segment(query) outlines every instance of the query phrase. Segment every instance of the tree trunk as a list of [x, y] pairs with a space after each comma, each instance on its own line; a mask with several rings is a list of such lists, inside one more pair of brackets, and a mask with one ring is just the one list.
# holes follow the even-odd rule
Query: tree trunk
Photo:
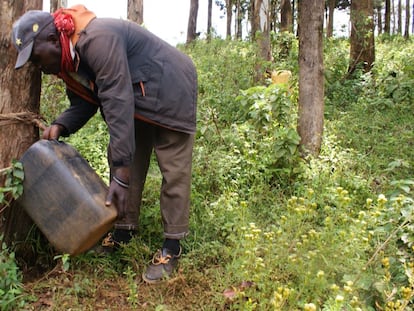
[[[412, 20], [412, 31], [414, 34], [414, 17]], [[413, 5], [413, 8], [412, 9], [414, 13], [414, 3]]]
[[266, 60], [271, 60], [270, 55], [270, 20], [269, 11], [270, 7], [269, 4], [269, 0], [255, 0], [251, 2], [252, 6], [252, 16], [251, 21], [252, 25], [252, 38], [258, 42], [260, 47], [261, 53], [262, 58]]
[[253, 0], [254, 1], [250, 1], [249, 8], [249, 19], [251, 27], [251, 34], [250, 36], [252, 41], [256, 40], [255, 39], [256, 32], [258, 31], [258, 27], [255, 14], [256, 10], [255, 5], [255, 1]]
[[406, 0], [406, 4], [405, 11], [406, 11], [405, 15], [405, 27], [404, 36], [407, 40], [409, 38], [409, 34], [410, 20], [410, 0]]
[[50, 0], [50, 12], [55, 12], [59, 7], [59, 0]]
[[293, 30], [292, 8], [291, 1], [289, 0], [281, 0], [281, 23], [280, 27], [282, 32], [286, 31], [291, 33]]
[[[280, 31], [283, 32], [287, 32], [292, 33], [293, 31], [293, 18], [291, 0], [281, 0], [280, 7]], [[280, 48], [279, 58], [284, 59], [288, 56], [292, 45], [292, 41], [290, 40], [281, 40], [279, 44]]]
[[398, 10], [397, 15], [398, 13], [398, 18], [397, 33], [401, 35], [402, 33], [402, 4], [401, 0], [399, 0], [398, 3]]
[[304, 155], [311, 154], [315, 156], [319, 154], [322, 142], [324, 115], [324, 76], [323, 53], [323, 31], [324, 9], [324, 1], [316, 0], [308, 0], [304, 1], [299, 1], [299, 91], [298, 132], [301, 138], [301, 149]]
[[[384, 29], [384, 33], [390, 35], [390, 31], [391, 17], [391, 0], [385, 0], [385, 20]], [[354, 0], [353, 2], [355, 2]]]
[[350, 40], [351, 44], [350, 51], [350, 60], [349, 73], [353, 73], [358, 66], [363, 66], [364, 72], [369, 72], [371, 69], [375, 59], [374, 27], [373, 20], [373, 0], [361, 0], [357, 1], [353, 0], [351, 4], [351, 22], [352, 26]]
[[196, 30], [197, 24], [197, 20], [199, 1], [197, 0], [191, 0], [190, 6], [190, 10], [188, 23], [187, 34], [187, 39], [186, 44], [189, 44], [195, 40], [197, 36]]
[[266, 68], [265, 68], [264, 64], [272, 59], [270, 43], [270, 18], [269, 14], [270, 4], [269, 0], [253, 0], [252, 3], [252, 31], [255, 30], [253, 39], [257, 42], [258, 50], [259, 48], [256, 62], [255, 75], [255, 82], [258, 83], [262, 81], [265, 77]]
[[[298, 5], [295, 0], [292, 0], [292, 24], [293, 22], [292, 28], [292, 32], [294, 32], [295, 30], [295, 13], [297, 17], [298, 16], [299, 16], [299, 12]], [[296, 18], [297, 21], [296, 22], [297, 28], [296, 26], [296, 32], [298, 35], [299, 29], [299, 17]], [[300, 0], [296, 0], [298, 1]]]
[[[17, 54], [10, 37], [13, 22], [28, 10], [33, 9], [42, 9], [42, 0], [28, 0], [24, 1], [3, 1], [0, 13], [0, 68], [1, 72], [0, 81], [0, 163], [0, 168], [9, 167], [13, 159], [19, 159], [24, 152], [35, 142], [39, 139], [39, 130], [33, 123], [39, 113], [39, 108], [41, 81], [40, 71], [29, 64], [18, 70], [14, 69]], [[0, 217], [0, 234], [4, 234], [5, 242], [9, 243], [13, 241], [23, 242], [26, 238], [33, 224], [31, 220], [22, 208], [16, 204], [11, 204]], [[4, 186], [4, 180], [0, 180], [0, 186]], [[20, 243], [20, 247], [24, 248], [24, 243]]]
[[143, 0], [128, 0], [128, 5], [127, 18], [132, 21], [137, 23], [137, 24], [141, 25], [144, 23], [143, 12]]
[[382, 6], [380, 5], [378, 5], [376, 9], [377, 17], [377, 30], [379, 35], [382, 34], [383, 30], [382, 23]]
[[243, 9], [241, 4], [241, 0], [237, 0], [236, 3], [236, 20], [236, 26], [235, 37], [240, 40], [242, 39], [242, 27], [243, 13]]
[[50, 12], [52, 13], [56, 11], [58, 9], [63, 7], [67, 7], [67, 0], [50, 0]]
[[279, 14], [279, 1], [282, 1], [280, 0], [270, 0], [270, 14], [269, 12], [270, 20], [270, 31], [272, 31], [276, 33], [279, 29], [279, 25], [280, 23], [278, 18]]
[[232, 12], [233, 0], [226, 0], [226, 37], [227, 39], [231, 39], [231, 30], [232, 16], [233, 10]]
[[391, 19], [392, 23], [392, 27], [391, 34], [395, 34], [396, 32], [396, 18], [395, 14], [396, 16], [395, 5], [394, 0], [392, 0], [391, 3], [391, 13], [392, 17]]
[[328, 14], [327, 33], [327, 38], [331, 38], [333, 35], [334, 14], [335, 4], [336, 1], [334, 0], [329, 0], [328, 3]]
[[208, 9], [207, 26], [207, 41], [210, 42], [211, 38], [212, 19], [212, 0], [208, 0]]

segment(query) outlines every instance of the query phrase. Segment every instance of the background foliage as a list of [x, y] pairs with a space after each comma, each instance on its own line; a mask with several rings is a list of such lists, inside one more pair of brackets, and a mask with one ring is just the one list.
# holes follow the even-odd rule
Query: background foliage
[[[297, 109], [297, 43], [294, 38], [275, 36], [273, 40], [274, 69], [289, 69], [293, 75], [290, 85], [253, 85], [254, 49], [248, 42], [214, 40], [209, 44], [200, 40], [184, 51], [192, 57], [198, 69], [199, 79], [198, 128], [194, 152], [192, 196], [191, 235], [184, 241], [185, 251], [177, 277], [165, 284], [155, 288], [144, 285], [139, 276], [162, 240], [158, 200], [160, 175], [154, 161], [151, 167], [146, 186], [141, 218], [140, 235], [118, 253], [108, 257], [102, 257], [91, 252], [72, 258], [57, 255], [55, 268], [45, 277], [24, 284], [24, 305], [27, 310], [34, 310], [41, 302], [54, 311], [66, 306], [74, 310], [97, 310], [104, 304], [106, 309], [195, 310], [412, 310], [414, 291], [412, 251], [414, 239], [412, 187], [414, 183], [412, 150], [413, 138], [413, 43], [398, 37], [377, 40], [375, 71], [367, 76], [357, 72], [351, 79], [347, 75], [349, 46], [346, 40], [335, 39], [325, 42], [325, 127], [322, 150], [318, 158], [300, 159], [297, 150], [299, 138], [296, 132]], [[107, 178], [106, 158], [107, 132], [99, 115], [81, 131], [68, 139], [88, 160], [103, 178]], [[56, 114], [68, 105], [61, 86], [56, 80], [45, 77], [43, 95], [43, 114], [51, 121]], [[291, 48], [288, 54], [280, 52], [287, 41]], [[8, 292], [18, 298], [21, 292]], [[16, 269], [8, 260], [8, 269]], [[0, 258], [10, 258], [3, 251]]]

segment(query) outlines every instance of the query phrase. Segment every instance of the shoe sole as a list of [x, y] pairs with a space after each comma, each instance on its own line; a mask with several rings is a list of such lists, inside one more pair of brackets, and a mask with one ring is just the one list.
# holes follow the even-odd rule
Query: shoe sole
[[142, 278], [145, 283], [153, 285], [163, 283], [169, 280], [171, 278], [164, 278], [156, 280], [150, 279], [147, 278], [145, 274], [145, 271], [142, 275]]

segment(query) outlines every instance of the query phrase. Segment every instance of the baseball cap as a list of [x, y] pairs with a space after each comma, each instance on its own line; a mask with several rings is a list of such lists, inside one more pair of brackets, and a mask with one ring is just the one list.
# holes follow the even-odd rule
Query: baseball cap
[[15, 66], [15, 69], [22, 67], [29, 59], [31, 55], [35, 37], [48, 25], [55, 20], [50, 13], [38, 10], [31, 10], [26, 13], [19, 18], [13, 25], [12, 34], [12, 40], [15, 46], [18, 51], [18, 55]]

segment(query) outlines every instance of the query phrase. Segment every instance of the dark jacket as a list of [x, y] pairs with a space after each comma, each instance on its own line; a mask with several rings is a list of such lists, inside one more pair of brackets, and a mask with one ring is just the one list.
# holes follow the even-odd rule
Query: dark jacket
[[[94, 82], [95, 92], [99, 100], [101, 110], [109, 129], [110, 137], [110, 147], [115, 166], [129, 165], [134, 149], [134, 117], [175, 130], [191, 134], [195, 132], [196, 126], [197, 78], [196, 70], [190, 58], [178, 50], [135, 23], [116, 19], [104, 18], [97, 18], [92, 20], [82, 32], [75, 46], [79, 58], [78, 73], [84, 77]], [[67, 92], [72, 105], [53, 122], [62, 125], [66, 128], [66, 135], [75, 132], [87, 122], [97, 110], [97, 106], [87, 102], [72, 92]]]

